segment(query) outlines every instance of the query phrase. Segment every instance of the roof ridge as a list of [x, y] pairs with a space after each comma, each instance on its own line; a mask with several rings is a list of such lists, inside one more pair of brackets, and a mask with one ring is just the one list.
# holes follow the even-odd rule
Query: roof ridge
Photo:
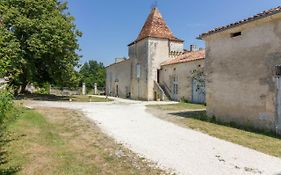
[[148, 37], [158, 38], [167, 39], [174, 41], [183, 42], [183, 40], [181, 40], [174, 36], [174, 35], [168, 26], [166, 22], [158, 9], [156, 7], [152, 9], [147, 18], [137, 38], [133, 43], [129, 44], [130, 45], [132, 44]]
[[281, 12], [281, 6], [277, 6], [279, 7], [272, 8], [268, 10], [265, 10], [252, 16], [241, 20], [236, 22], [230, 23], [230, 24], [215, 28], [215, 29], [210, 30], [207, 32], [203, 33], [200, 35], [199, 35], [198, 39], [202, 39], [205, 35], [206, 36], [219, 32], [223, 31], [227, 29], [235, 27], [239, 25], [240, 25], [256, 20], [270, 16]]

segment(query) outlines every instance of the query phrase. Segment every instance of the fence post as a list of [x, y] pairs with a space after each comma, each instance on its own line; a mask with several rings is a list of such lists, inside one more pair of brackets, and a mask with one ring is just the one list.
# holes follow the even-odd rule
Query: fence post
[[84, 82], [82, 85], [82, 95], [86, 95], [86, 84]]
[[94, 95], [97, 95], [97, 83], [94, 83]]

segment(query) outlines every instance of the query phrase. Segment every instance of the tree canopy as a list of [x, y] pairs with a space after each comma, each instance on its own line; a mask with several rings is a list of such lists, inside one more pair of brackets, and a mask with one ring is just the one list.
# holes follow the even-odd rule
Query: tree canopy
[[81, 83], [84, 82], [88, 88], [92, 88], [94, 87], [94, 83], [97, 83], [97, 86], [101, 88], [105, 87], [105, 83], [106, 73], [105, 68], [103, 64], [104, 63], [98, 63], [97, 61], [91, 60], [83, 65], [80, 70], [80, 75]]
[[82, 36], [82, 32], [78, 31], [74, 22], [74, 18], [67, 11], [67, 3], [56, 0], [0, 0], [0, 7], [0, 76], [5, 76], [9, 78], [11, 83], [16, 86], [22, 85], [24, 87], [29, 83], [43, 84], [47, 82], [56, 85], [70, 85], [77, 81], [77, 74], [74, 69], [78, 64], [80, 57], [77, 53], [79, 49], [78, 41], [77, 39]]

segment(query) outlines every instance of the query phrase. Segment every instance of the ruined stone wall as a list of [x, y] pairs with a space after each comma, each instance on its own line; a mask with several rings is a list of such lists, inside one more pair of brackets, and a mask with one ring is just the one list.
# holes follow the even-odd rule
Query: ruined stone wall
[[[244, 125], [249, 125], [254, 127], [274, 130], [277, 121], [276, 100], [276, 79], [274, 76], [274, 66], [281, 63], [281, 18], [280, 14], [255, 21], [221, 32], [209, 36], [205, 38], [206, 42], [206, 63], [207, 81], [206, 88], [207, 112], [209, 116], [216, 116], [216, 118], [226, 122], [233, 122]], [[230, 34], [236, 32], [242, 32], [242, 35], [232, 38]]]
[[131, 61], [129, 58], [128, 60], [116, 63], [116, 64], [111, 65], [106, 68], [106, 94], [110, 96], [117, 96], [117, 93], [116, 88], [118, 84], [118, 96], [122, 98], [127, 98], [128, 94], [130, 93], [131, 85]]

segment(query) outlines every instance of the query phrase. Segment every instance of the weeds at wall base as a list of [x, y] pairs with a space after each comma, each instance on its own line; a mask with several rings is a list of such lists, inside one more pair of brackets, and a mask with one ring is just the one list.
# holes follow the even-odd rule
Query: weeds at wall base
[[281, 136], [277, 134], [277, 132], [270, 130], [260, 129], [250, 125], [251, 124], [243, 126], [233, 121], [229, 122], [225, 122], [218, 119], [217, 118], [216, 116], [208, 117], [206, 114], [206, 112], [202, 113], [198, 113], [195, 115], [193, 115], [187, 116], [194, 119], [198, 119], [199, 120], [208, 122], [219, 125], [223, 125], [224, 126], [233, 128], [246, 131], [255, 133], [260, 134], [271, 137], [281, 139]]

